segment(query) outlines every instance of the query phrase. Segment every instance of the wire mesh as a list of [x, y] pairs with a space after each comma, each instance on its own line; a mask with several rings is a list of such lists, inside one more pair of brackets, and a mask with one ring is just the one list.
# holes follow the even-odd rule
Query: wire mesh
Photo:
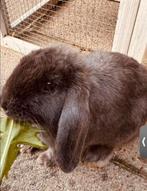
[[114, 32], [116, 24], [119, 3], [106, 0], [2, 0], [2, 9], [4, 17], [8, 30], [8, 34], [21, 39], [37, 44], [43, 47], [48, 45], [48, 43], [53, 42], [60, 41], [74, 45], [79, 47], [85, 50], [97, 49], [110, 50], [112, 46]]

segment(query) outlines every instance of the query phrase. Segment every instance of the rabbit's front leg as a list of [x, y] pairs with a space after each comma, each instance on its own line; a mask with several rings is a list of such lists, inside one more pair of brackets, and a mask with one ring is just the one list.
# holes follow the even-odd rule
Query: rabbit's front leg
[[49, 166], [54, 164], [55, 162], [54, 154], [55, 154], [54, 140], [52, 139], [51, 138], [48, 134], [49, 133], [45, 132], [40, 134], [40, 138], [44, 144], [46, 144], [48, 147], [49, 148], [45, 151], [39, 154], [38, 159], [37, 157], [37, 162], [42, 165], [45, 166]]

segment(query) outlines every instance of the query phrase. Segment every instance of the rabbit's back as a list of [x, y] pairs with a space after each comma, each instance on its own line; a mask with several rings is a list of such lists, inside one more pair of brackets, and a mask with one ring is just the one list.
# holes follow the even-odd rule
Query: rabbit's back
[[[125, 55], [119, 53], [99, 52], [95, 52], [90, 54], [89, 54], [86, 59], [86, 63], [87, 65], [90, 69], [90, 76], [91, 80], [97, 87], [98, 91], [102, 93], [103, 94], [107, 94], [107, 98], [108, 97], [110, 93], [110, 97], [114, 93], [116, 97], [119, 96], [119, 98], [125, 94], [124, 97], [136, 98], [144, 96], [147, 97], [147, 68], [132, 58]], [[122, 95], [116, 95], [120, 93]]]

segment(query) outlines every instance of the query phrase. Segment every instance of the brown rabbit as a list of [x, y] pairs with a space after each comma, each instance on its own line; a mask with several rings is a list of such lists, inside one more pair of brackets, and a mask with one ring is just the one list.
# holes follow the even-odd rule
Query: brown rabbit
[[100, 165], [110, 160], [114, 148], [122, 145], [128, 142], [138, 134], [140, 127], [144, 124], [147, 119], [147, 69], [132, 58], [119, 53], [97, 52], [90, 53], [87, 55], [81, 53], [69, 47], [56, 45], [45, 49], [37, 50], [22, 58], [19, 64], [15, 69], [7, 81], [3, 89], [1, 99], [1, 105], [8, 115], [15, 119], [27, 121], [41, 125], [47, 132], [43, 134], [46, 136], [45, 142], [51, 147], [39, 158], [45, 162], [54, 158], [61, 169], [65, 172], [70, 172], [78, 165], [79, 161], [98, 161]]

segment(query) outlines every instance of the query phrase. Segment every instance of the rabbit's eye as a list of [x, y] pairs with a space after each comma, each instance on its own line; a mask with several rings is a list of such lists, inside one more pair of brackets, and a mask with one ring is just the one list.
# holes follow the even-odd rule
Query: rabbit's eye
[[45, 83], [44, 88], [45, 91], [53, 91], [55, 88], [55, 84], [49, 81]]

